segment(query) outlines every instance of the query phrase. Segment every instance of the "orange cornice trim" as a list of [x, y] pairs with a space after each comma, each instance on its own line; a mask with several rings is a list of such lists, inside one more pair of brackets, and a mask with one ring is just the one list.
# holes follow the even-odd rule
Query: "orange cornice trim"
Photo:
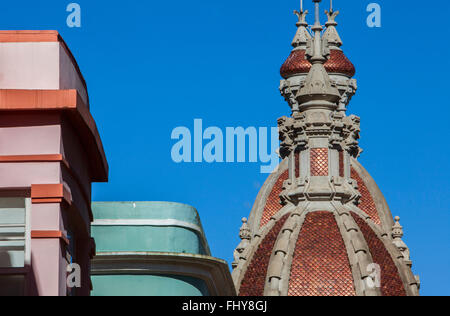
[[76, 90], [0, 90], [0, 112], [35, 111], [61, 111], [68, 112], [73, 123], [86, 136], [82, 137], [82, 141], [86, 141], [86, 146], [90, 159], [93, 163], [92, 169], [94, 182], [107, 182], [109, 169], [104, 150], [96, 124], [88, 108]]
[[17, 31], [0, 31], [0, 43], [27, 42], [59, 42], [59, 32], [50, 30], [48, 31], [44, 31], [22, 30]]
[[68, 246], [70, 243], [65, 233], [61, 231], [47, 231], [33, 230], [35, 231], [31, 231], [31, 238], [34, 239], [60, 239], [66, 243]]
[[70, 205], [72, 204], [72, 197], [69, 191], [61, 184], [35, 184], [31, 186], [31, 198], [33, 204], [54, 203], [62, 203], [63, 201]]
[[67, 165], [68, 165], [67, 161], [64, 159], [62, 154], [44, 154], [40, 155], [10, 155], [0, 156], [0, 163], [20, 163], [41, 162], [62, 162]]
[[0, 111], [11, 110], [54, 110], [73, 109], [77, 109], [78, 100], [77, 99], [78, 90], [0, 90]]
[[34, 198], [50, 198], [63, 197], [63, 185], [61, 184], [33, 184], [31, 188], [31, 197]]

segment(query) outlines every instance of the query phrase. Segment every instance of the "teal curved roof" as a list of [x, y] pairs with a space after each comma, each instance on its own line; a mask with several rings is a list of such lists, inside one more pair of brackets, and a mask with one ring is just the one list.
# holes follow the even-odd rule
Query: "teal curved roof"
[[171, 202], [94, 202], [92, 206], [94, 221], [92, 225], [92, 234], [97, 244], [97, 252], [127, 251], [146, 252], [172, 252], [210, 255], [210, 251], [197, 210], [193, 206]]

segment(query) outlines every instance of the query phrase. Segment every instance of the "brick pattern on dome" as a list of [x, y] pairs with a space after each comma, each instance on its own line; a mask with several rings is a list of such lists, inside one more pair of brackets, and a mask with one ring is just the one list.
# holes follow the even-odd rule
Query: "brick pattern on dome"
[[278, 221], [267, 235], [263, 239], [253, 257], [249, 266], [248, 267], [241, 284], [239, 296], [263, 296], [268, 267], [273, 249], [278, 236], [283, 226], [290, 215], [290, 213], [288, 213], [278, 220]]
[[355, 75], [356, 71], [355, 67], [345, 55], [342, 51], [338, 50], [331, 50], [330, 52], [330, 56], [329, 60], [323, 65], [328, 73], [335, 73], [347, 75], [347, 76], [352, 77]]
[[344, 157], [344, 151], [340, 151], [339, 154], [339, 175], [340, 177], [344, 177], [345, 175]]
[[[300, 74], [308, 74], [312, 66], [310, 62], [305, 58], [306, 50], [294, 50], [282, 66], [280, 72], [282, 77], [286, 79], [293, 75]], [[330, 50], [330, 57], [324, 65], [325, 68], [328, 73], [332, 73], [343, 74], [347, 76], [352, 77], [355, 75], [356, 71], [355, 67], [342, 51], [338, 50]]]
[[268, 223], [272, 217], [278, 213], [282, 208], [280, 199], [280, 195], [283, 190], [283, 186], [284, 182], [289, 178], [289, 172], [287, 169], [277, 180], [272, 190], [267, 199], [260, 222], [260, 227], [264, 227]]
[[354, 218], [366, 240], [373, 259], [376, 264], [380, 265], [381, 269], [381, 292], [383, 296], [406, 296], [407, 294], [397, 268], [391, 256], [387, 250], [384, 244], [366, 222], [356, 214], [352, 212], [352, 217]]
[[315, 212], [307, 215], [297, 241], [290, 275], [288, 296], [356, 296], [351, 268], [345, 245], [336, 221], [333, 214], [329, 212]]
[[329, 175], [328, 170], [328, 148], [315, 148], [311, 149], [311, 156], [310, 160], [311, 168], [311, 176], [327, 176]]
[[360, 203], [358, 207], [364, 212], [369, 215], [375, 224], [381, 225], [381, 221], [375, 204], [374, 200], [367, 187], [365, 183], [354, 168], [351, 168], [351, 178], [357, 181], [359, 191], [361, 195]]
[[286, 79], [291, 76], [296, 74], [309, 73], [312, 66], [310, 62], [305, 59], [305, 50], [294, 50], [282, 66], [280, 72], [282, 77]]

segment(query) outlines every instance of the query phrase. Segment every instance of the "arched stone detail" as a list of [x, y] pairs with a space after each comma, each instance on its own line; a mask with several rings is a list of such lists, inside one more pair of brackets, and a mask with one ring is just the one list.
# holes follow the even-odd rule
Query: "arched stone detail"
[[[295, 243], [294, 237], [298, 236], [299, 230], [303, 222], [305, 216], [298, 209], [293, 212], [285, 223], [276, 241], [270, 260], [266, 281], [266, 285], [264, 293], [265, 296], [283, 296], [283, 293], [288, 286], [289, 280], [289, 274], [286, 275], [286, 271], [290, 271], [290, 267], [291, 262], [288, 258], [294, 247]], [[289, 269], [286, 269], [288, 265]]]
[[364, 236], [369, 247], [374, 262], [380, 266], [381, 270], [381, 288], [380, 288], [382, 296], [407, 296], [405, 288], [398, 269], [391, 255], [386, 248], [383, 242], [366, 222], [359, 216], [352, 211], [351, 214]]
[[287, 213], [280, 219], [279, 219], [260, 244], [253, 257], [250, 264], [245, 272], [245, 274], [240, 286], [239, 293], [240, 296], [263, 296], [266, 282], [266, 277], [270, 259], [275, 243], [280, 232], [287, 219], [288, 219], [291, 213]]

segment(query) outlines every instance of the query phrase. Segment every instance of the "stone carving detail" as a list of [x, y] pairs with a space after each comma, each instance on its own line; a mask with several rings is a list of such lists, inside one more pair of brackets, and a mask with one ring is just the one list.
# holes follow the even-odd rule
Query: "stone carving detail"
[[[283, 117], [278, 120], [281, 144], [280, 149], [280, 154], [282, 158], [296, 159], [293, 153], [303, 152], [310, 149], [310, 143], [313, 139], [322, 138], [328, 139], [329, 149], [338, 152], [345, 151], [349, 157], [358, 157], [362, 151], [359, 147], [360, 119], [356, 116], [346, 116], [345, 112], [320, 109], [310, 109], [307, 111], [297, 112], [293, 113], [291, 117]], [[357, 205], [361, 195], [358, 190], [357, 182], [352, 179], [349, 175], [342, 177], [337, 174], [331, 175], [327, 183], [320, 184], [320, 188], [317, 187], [317, 181], [312, 184], [311, 179], [316, 174], [311, 167], [309, 170], [305, 169], [300, 172], [300, 177], [291, 178], [285, 181], [282, 192], [280, 196], [282, 206], [291, 203], [297, 206], [301, 201], [312, 200], [320, 200], [327, 199], [338, 200], [345, 204], [350, 202]], [[341, 162], [337, 159], [330, 158], [330, 163], [338, 169]], [[294, 165], [300, 163], [295, 160]], [[320, 181], [326, 181], [325, 178]]]
[[323, 36], [328, 42], [329, 44], [333, 46], [338, 47], [342, 46], [342, 41], [336, 29], [336, 27], [338, 24], [335, 20], [338, 15], [339, 15], [339, 11], [335, 11], [331, 10], [331, 11], [326, 10], [325, 12], [328, 17], [328, 20], [325, 25], [326, 26], [326, 30]]
[[358, 158], [362, 152], [362, 150], [359, 146], [359, 142], [358, 141], [360, 137], [360, 118], [354, 115], [343, 118], [344, 128], [344, 139], [343, 148], [349, 152], [349, 154], [355, 158]]
[[281, 143], [280, 148], [280, 154], [283, 159], [289, 156], [292, 152], [304, 150], [308, 148], [307, 126], [305, 114], [296, 113], [291, 117], [283, 117], [278, 120], [279, 131], [279, 135]]
[[338, 110], [341, 111], [346, 111], [348, 105], [355, 94], [358, 88], [356, 79], [349, 79], [349, 80], [341, 82], [338, 83], [338, 90], [339, 90], [341, 94], [341, 98], [339, 102], [339, 105]]
[[295, 97], [298, 89], [296, 89], [293, 87], [291, 87], [291, 85], [290, 81], [286, 80], [282, 80], [280, 84], [280, 88], [279, 89], [281, 94], [289, 105], [294, 113], [299, 111], [299, 106], [298, 102]]
[[392, 228], [392, 236], [394, 245], [397, 247], [402, 254], [403, 255], [403, 259], [408, 266], [412, 268], [412, 262], [410, 259], [410, 251], [409, 249], [402, 239], [404, 235], [403, 228], [400, 223], [400, 217], [396, 216], [398, 217], [395, 217], [395, 223], [393, 227]]
[[299, 13], [296, 9], [294, 13], [298, 18], [297, 26], [298, 28], [297, 32], [292, 43], [293, 48], [301, 47], [307, 44], [308, 40], [311, 39], [311, 36], [307, 29], [308, 25], [306, 21], [306, 17], [308, 13], [308, 11], [303, 11], [302, 9]]
[[242, 226], [240, 230], [239, 236], [241, 240], [240, 244], [239, 244], [234, 252], [234, 261], [232, 264], [233, 269], [237, 268], [239, 265], [240, 261], [244, 260], [244, 261], [248, 259], [244, 256], [245, 249], [246, 250], [250, 243], [252, 238], [251, 233], [250, 227], [249, 227], [247, 218], [243, 218], [242, 221]]

